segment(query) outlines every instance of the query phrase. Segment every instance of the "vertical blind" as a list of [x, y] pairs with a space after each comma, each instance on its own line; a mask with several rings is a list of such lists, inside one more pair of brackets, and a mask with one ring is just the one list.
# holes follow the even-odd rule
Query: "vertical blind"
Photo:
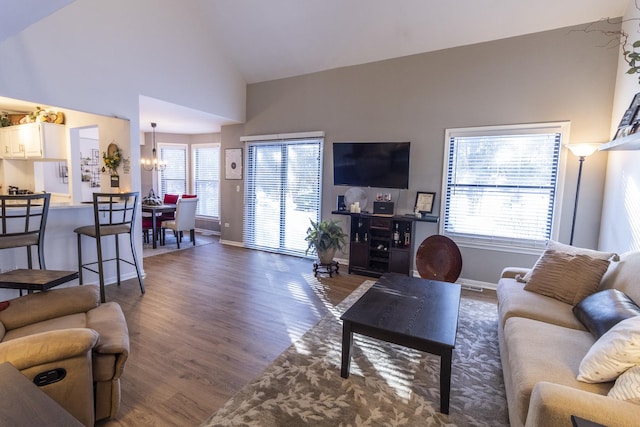
[[159, 172], [160, 192], [161, 198], [165, 194], [183, 194], [187, 192], [187, 145], [168, 145], [158, 144], [160, 159], [166, 162], [167, 166], [165, 170]]
[[321, 172], [323, 139], [319, 138], [248, 142], [246, 147], [247, 157], [244, 230], [245, 246], [256, 249], [303, 256], [307, 247], [306, 232], [310, 224], [309, 220], [318, 221], [320, 216]]
[[220, 156], [220, 148], [219, 144], [208, 144], [206, 145], [192, 145], [192, 152], [193, 174], [193, 191], [198, 195], [199, 199], [196, 214], [200, 216], [214, 217], [219, 218], [219, 198]]
[[444, 234], [452, 237], [477, 239], [519, 246], [537, 246], [551, 238], [558, 179], [559, 159], [562, 135], [558, 128], [557, 132], [539, 133], [535, 132], [506, 135], [465, 135], [459, 133], [448, 140], [445, 184], [444, 217], [443, 224]]

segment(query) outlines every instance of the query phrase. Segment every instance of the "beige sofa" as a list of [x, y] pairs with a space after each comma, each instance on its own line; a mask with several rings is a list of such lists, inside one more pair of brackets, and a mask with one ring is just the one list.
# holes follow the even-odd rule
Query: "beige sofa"
[[95, 420], [115, 417], [120, 404], [120, 378], [129, 353], [129, 336], [126, 322], [120, 306], [114, 302], [100, 304], [99, 288], [95, 285], [84, 285], [31, 294], [11, 300], [8, 307], [0, 312], [0, 363], [9, 362], [31, 380], [39, 374], [61, 368], [67, 372], [64, 379], [44, 385], [40, 388], [86, 426], [94, 425]]
[[[576, 380], [582, 360], [597, 340], [573, 314], [573, 305], [524, 289], [526, 284], [519, 281], [529, 270], [520, 268], [508, 268], [503, 271], [497, 288], [499, 320], [498, 335], [511, 426], [571, 426], [571, 414], [609, 427], [618, 426], [637, 426], [640, 422], [640, 404], [607, 396], [615, 382], [588, 383]], [[640, 306], [640, 252], [622, 254], [619, 262], [612, 262], [600, 283], [599, 290], [614, 288], [623, 292]]]

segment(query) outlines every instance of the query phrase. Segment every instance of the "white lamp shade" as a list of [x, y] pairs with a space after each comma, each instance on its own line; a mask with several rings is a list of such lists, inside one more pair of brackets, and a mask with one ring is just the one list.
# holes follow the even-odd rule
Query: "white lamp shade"
[[587, 157], [593, 154], [598, 148], [602, 144], [598, 143], [580, 143], [578, 144], [567, 144], [566, 147], [571, 150], [574, 155], [578, 157]]

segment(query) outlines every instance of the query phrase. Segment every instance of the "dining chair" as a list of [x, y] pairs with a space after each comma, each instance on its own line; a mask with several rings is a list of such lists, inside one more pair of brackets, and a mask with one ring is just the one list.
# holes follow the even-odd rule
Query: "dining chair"
[[32, 249], [35, 245], [38, 254], [39, 268], [44, 270], [46, 268], [44, 254], [44, 237], [50, 201], [50, 192], [41, 194], [21, 195], [0, 195], [0, 249], [5, 249], [23, 247], [27, 247], [27, 264], [29, 269], [33, 269]]
[[[177, 204], [177, 202], [180, 197], [178, 194], [165, 194], [163, 197], [163, 204]], [[160, 223], [165, 220], [171, 220], [175, 219], [175, 215], [174, 212], [164, 212], [157, 217], [159, 223]]]
[[[134, 225], [139, 196], [139, 192], [129, 192], [127, 193], [93, 193], [94, 224], [79, 227], [74, 230], [77, 235], [77, 240], [79, 275], [79, 283], [83, 285], [83, 270], [88, 270], [98, 274], [100, 285], [100, 295], [102, 303], [106, 301], [105, 290], [104, 263], [111, 261], [116, 261], [116, 274], [117, 286], [121, 285], [121, 271], [120, 266], [121, 262], [134, 266], [136, 270], [137, 276], [142, 294], [146, 293], [134, 245]], [[83, 263], [82, 256], [82, 235], [96, 240], [97, 253], [97, 261]], [[132, 260], [122, 258], [120, 253], [119, 238], [120, 234], [128, 234], [132, 255]], [[111, 258], [104, 258], [103, 247], [103, 237], [114, 236], [115, 244], [115, 256]], [[97, 265], [98, 270], [94, 269], [93, 265]]]
[[195, 198], [180, 198], [177, 203], [176, 210], [175, 220], [166, 220], [162, 222], [161, 244], [164, 245], [165, 241], [165, 233], [167, 228], [173, 230], [176, 237], [177, 247], [180, 248], [180, 244], [182, 237], [182, 231], [190, 231], [190, 239], [195, 247], [195, 217], [198, 200], [196, 196]]

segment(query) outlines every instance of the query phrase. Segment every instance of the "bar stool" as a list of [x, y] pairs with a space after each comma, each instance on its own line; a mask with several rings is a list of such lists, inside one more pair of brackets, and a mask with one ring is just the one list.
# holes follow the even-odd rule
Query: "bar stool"
[[[76, 228], [74, 231], [77, 235], [77, 240], [79, 275], [79, 283], [83, 285], [83, 268], [98, 274], [100, 285], [100, 295], [102, 303], [106, 301], [105, 294], [104, 263], [110, 261], [116, 261], [117, 286], [121, 285], [120, 263], [124, 262], [135, 267], [142, 294], [144, 294], [145, 290], [140, 268], [138, 262], [133, 239], [133, 231], [139, 195], [138, 191], [127, 193], [93, 193], [94, 224]], [[82, 249], [81, 244], [83, 235], [96, 239], [97, 255], [97, 261], [85, 263], [82, 260]], [[128, 234], [132, 253], [132, 261], [120, 257], [119, 238], [120, 234]], [[102, 237], [115, 236], [115, 257], [106, 259], [103, 256]], [[97, 271], [90, 266], [98, 265]]]

